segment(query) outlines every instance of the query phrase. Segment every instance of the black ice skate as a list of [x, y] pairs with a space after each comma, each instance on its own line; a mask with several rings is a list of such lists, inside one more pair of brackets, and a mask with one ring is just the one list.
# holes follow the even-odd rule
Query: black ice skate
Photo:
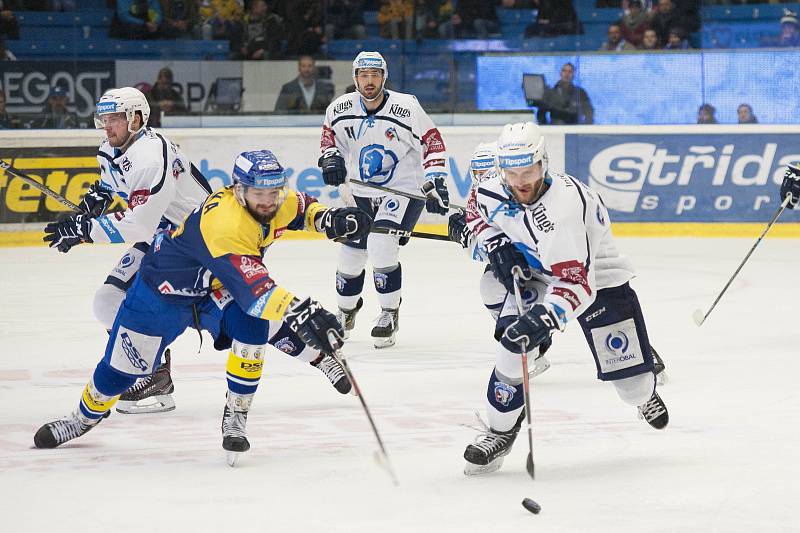
[[321, 354], [317, 360], [310, 363], [313, 366], [321, 371], [327, 378], [339, 393], [343, 394], [347, 394], [351, 392], [352, 386], [340, 362], [334, 356], [327, 354]]
[[375, 348], [383, 348], [395, 345], [395, 335], [399, 329], [399, 308], [395, 309], [383, 309], [381, 313], [376, 320], [376, 323], [372, 330], [371, 334]]
[[170, 411], [175, 409], [175, 404], [171, 395], [174, 391], [174, 385], [170, 374], [171, 360], [170, 350], [166, 349], [164, 353], [165, 362], [151, 375], [137, 380], [132, 387], [122, 394], [116, 406], [117, 412], [125, 414], [157, 413]]
[[250, 449], [250, 445], [246, 435], [246, 426], [248, 411], [236, 411], [226, 402], [223, 414], [221, 429], [222, 429], [223, 441], [222, 446], [226, 452], [226, 460], [231, 467], [235, 466], [239, 456]]
[[496, 471], [502, 466], [504, 458], [510, 451], [517, 436], [524, 416], [524, 409], [513, 428], [505, 432], [496, 431], [486, 426], [484, 431], [478, 436], [473, 444], [468, 445], [464, 453], [464, 457], [467, 462], [464, 471], [464, 475], [478, 475], [491, 473]]
[[355, 308], [350, 310], [347, 310], [340, 308], [337, 316], [338, 321], [342, 324], [344, 331], [343, 339], [348, 339], [350, 334], [349, 332], [354, 329], [356, 315], [363, 305], [363, 299], [359, 298]]
[[665, 404], [658, 394], [654, 390], [653, 394], [646, 403], [638, 407], [639, 418], [646, 420], [649, 425], [656, 429], [663, 429], [667, 426], [669, 419], [667, 408]]
[[665, 364], [655, 349], [651, 347], [651, 352], [653, 357], [654, 363], [654, 371], [656, 378], [657, 385], [663, 385], [667, 383], [668, 379], [667, 375], [665, 371]]
[[51, 449], [83, 435], [97, 425], [103, 418], [107, 418], [111, 413], [107, 411], [101, 419], [94, 421], [87, 418], [74, 412], [72, 414], [62, 419], [43, 425], [36, 433], [34, 437], [34, 443], [37, 448]]

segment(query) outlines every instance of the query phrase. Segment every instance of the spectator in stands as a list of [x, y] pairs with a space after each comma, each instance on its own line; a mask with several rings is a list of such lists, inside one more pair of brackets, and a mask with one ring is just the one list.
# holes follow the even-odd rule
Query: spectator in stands
[[289, 113], [318, 113], [323, 114], [334, 97], [334, 85], [326, 80], [317, 80], [317, 70], [314, 58], [310, 56], [301, 56], [298, 61], [298, 77], [282, 86], [280, 93], [275, 106], [275, 111]]
[[679, 27], [673, 27], [669, 33], [668, 41], [664, 47], [665, 50], [675, 50], [686, 49], [690, 48], [688, 40], [685, 38], [685, 34], [683, 29]]
[[560, 74], [560, 80], [550, 89], [546, 90], [544, 97], [544, 102], [539, 108], [537, 115], [537, 121], [541, 124], [563, 125], [568, 124], [593, 124], [593, 107], [589, 97], [584, 89], [574, 84], [575, 66], [571, 63], [567, 63], [562, 66]]
[[413, 0], [383, 0], [383, 4], [378, 13], [377, 19], [380, 26], [380, 31], [381, 37], [396, 40], [403, 38], [408, 39], [413, 39], [413, 27], [414, 5]]
[[468, 38], [487, 39], [492, 34], [498, 34], [500, 30], [499, 20], [494, 3], [486, 0], [457, 0], [453, 14], [450, 20], [440, 26], [440, 35], [444, 38]]
[[651, 27], [656, 31], [660, 43], [667, 43], [669, 38], [669, 31], [674, 27], [680, 27], [684, 28], [689, 27], [682, 19], [671, 0], [659, 0], [658, 4], [651, 20]]
[[637, 47], [641, 45], [646, 30], [650, 28], [650, 16], [643, 10], [641, 0], [629, 0], [629, 11], [620, 19], [619, 24], [622, 34], [623, 39], [628, 42]]
[[226, 40], [230, 42], [230, 49], [238, 55], [241, 45], [242, 24], [243, 12], [242, 4], [237, 0], [199, 0], [201, 25], [203, 39]]
[[0, 0], [0, 38], [3, 38], [15, 40], [19, 39], [19, 23], [7, 2]]
[[286, 30], [289, 40], [289, 54], [294, 57], [301, 55], [308, 55], [317, 56], [324, 41], [322, 25], [322, 10], [321, 3], [317, 0], [293, 0], [287, 3], [285, 12]]
[[325, 33], [326, 41], [330, 42], [335, 39], [353, 39], [362, 40], [366, 38], [365, 24], [364, 19], [364, 0], [330, 0], [327, 7], [325, 27]]
[[78, 127], [78, 120], [76, 115], [67, 109], [68, 101], [68, 91], [65, 87], [59, 86], [53, 86], [50, 90], [48, 98], [42, 111], [42, 117], [33, 123], [33, 128], [38, 129], [68, 129]]
[[16, 61], [17, 59], [15, 55], [11, 51], [6, 48], [5, 39], [0, 35], [0, 61]]
[[151, 114], [148, 123], [149, 126], [160, 127], [162, 114], [183, 114], [187, 112], [187, 107], [180, 93], [174, 87], [174, 76], [172, 71], [169, 67], [164, 67], [159, 71], [156, 83], [147, 95], [151, 109]]
[[532, 0], [534, 7], [538, 7], [537, 17], [535, 22], [527, 26], [524, 34], [526, 38], [537, 36], [543, 36], [572, 35], [582, 33], [582, 29], [575, 9], [571, 0]]
[[162, 4], [163, 14], [163, 34], [166, 39], [191, 39], [199, 36], [200, 18], [197, 0], [160, 0]]
[[752, 107], [746, 103], [742, 103], [737, 107], [738, 123], [741, 124], [753, 124], [758, 123], [757, 117], [754, 114]]
[[622, 34], [620, 26], [617, 24], [613, 24], [608, 27], [607, 41], [602, 44], [599, 50], [602, 51], [622, 51], [633, 50], [637, 49], [633, 45], [622, 38]]
[[451, 0], [417, 0], [416, 7], [416, 26], [417, 38], [435, 39], [441, 37], [440, 28], [443, 24], [449, 22], [453, 14], [453, 4]]
[[787, 9], [784, 9], [783, 16], [780, 20], [781, 26], [781, 33], [778, 45], [785, 47], [795, 47], [800, 46], [800, 26], [798, 22], [797, 14]]
[[658, 37], [654, 29], [648, 29], [644, 32], [641, 45], [639, 47], [640, 50], [656, 50], [660, 49]]
[[161, 4], [159, 0], [116, 0], [116, 9], [109, 33], [111, 37], [122, 39], [152, 39], [160, 37], [162, 18]]
[[76, 5], [75, 0], [51, 0], [51, 5], [50, 9], [53, 11], [76, 11]]
[[6, 109], [6, 102], [5, 95], [4, 91], [0, 90], [0, 129], [11, 129], [15, 127], [13, 119], [11, 115], [9, 115]]
[[501, 0], [501, 6], [506, 9], [529, 9], [537, 7], [536, 0]]
[[250, 5], [250, 9], [244, 20], [244, 26], [243, 43], [240, 51], [243, 59], [252, 60], [277, 59], [284, 57], [281, 47], [283, 36], [283, 19], [270, 11], [265, 0], [253, 0]]
[[699, 107], [698, 111], [697, 120], [697, 124], [718, 124], [717, 120], [715, 116], [716, 109], [710, 104], [704, 103]]

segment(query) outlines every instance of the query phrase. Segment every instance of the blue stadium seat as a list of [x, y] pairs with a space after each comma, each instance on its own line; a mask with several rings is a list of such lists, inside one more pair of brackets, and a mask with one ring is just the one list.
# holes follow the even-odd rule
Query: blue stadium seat
[[781, 17], [784, 9], [789, 9], [796, 12], [800, 9], [800, 3], [795, 3], [791, 4], [768, 4], [746, 5], [732, 5], [704, 6], [701, 11], [703, 22], [740, 21], [767, 21], [771, 20], [777, 23]]
[[16, 16], [20, 23], [21, 27], [30, 26], [55, 27], [84, 26], [109, 26], [113, 16], [113, 11], [106, 9], [100, 10], [83, 10], [80, 12], [44, 12], [24, 11], [16, 12]]
[[[21, 39], [29, 41], [45, 41], [54, 40], [72, 42], [70, 41], [83, 39], [83, 32], [82, 28], [77, 26], [65, 27], [22, 26], [20, 30], [20, 35]], [[107, 35], [107, 30], [97, 30], [104, 31], [103, 35]]]
[[616, 8], [599, 8], [587, 12], [579, 13], [579, 19], [584, 23], [604, 23], [609, 24], [617, 21], [623, 16], [623, 11]]
[[527, 25], [536, 20], [537, 10], [533, 9], [510, 9], [498, 8], [497, 11], [501, 26], [520, 24]]
[[19, 59], [65, 59], [114, 60], [122, 57], [134, 59], [157, 59], [161, 58], [194, 60], [209, 59], [227, 59], [228, 43], [223, 41], [146, 41], [134, 40], [90, 39], [67, 42], [52, 40], [16, 41], [9, 47]]

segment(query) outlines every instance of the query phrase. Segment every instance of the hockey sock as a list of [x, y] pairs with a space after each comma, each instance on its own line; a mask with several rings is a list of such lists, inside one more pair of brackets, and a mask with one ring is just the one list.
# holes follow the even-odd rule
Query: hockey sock
[[648, 401], [654, 392], [656, 384], [655, 375], [652, 371], [634, 376], [612, 381], [618, 394], [623, 401], [628, 404], [636, 407], [641, 405]]
[[365, 272], [363, 269], [360, 274], [353, 276], [337, 271], [336, 276], [337, 304], [340, 309], [351, 310], [357, 306], [358, 300], [363, 289], [365, 277]]
[[521, 379], [511, 379], [498, 373], [495, 368], [492, 373], [488, 383], [487, 396], [488, 407], [487, 411], [489, 424], [492, 429], [498, 431], [508, 431], [513, 428], [524, 405], [524, 397]]
[[231, 349], [226, 367], [226, 375], [229, 391], [241, 395], [253, 395], [256, 391], [263, 371], [263, 359], [266, 349], [266, 345], [256, 345], [244, 344], [234, 340]]
[[374, 268], [373, 277], [379, 303], [382, 309], [396, 309], [399, 307], [401, 298], [402, 274], [401, 266], [399, 263], [391, 267], [383, 268]]
[[96, 368], [93, 376], [84, 388], [79, 405], [78, 412], [84, 423], [91, 425], [99, 422], [114, 405], [121, 394], [133, 385], [136, 380], [135, 377], [123, 375], [110, 368], [106, 363], [101, 361]]

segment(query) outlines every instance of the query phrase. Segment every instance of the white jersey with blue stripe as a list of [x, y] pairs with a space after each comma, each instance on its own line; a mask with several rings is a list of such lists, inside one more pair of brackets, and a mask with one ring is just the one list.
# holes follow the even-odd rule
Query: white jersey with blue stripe
[[545, 179], [549, 186], [543, 195], [533, 204], [523, 206], [516, 202], [499, 177], [495, 175], [478, 185], [468, 205], [467, 221], [472, 232], [480, 237], [486, 251], [510, 241], [522, 252], [530, 265], [543, 275], [549, 286], [543, 300], [564, 323], [580, 315], [595, 299], [597, 290], [622, 285], [634, 277], [634, 269], [630, 261], [619, 253], [613, 239], [607, 210], [599, 196], [585, 185], [571, 176], [549, 172]]
[[90, 236], [94, 242], [118, 243], [125, 242], [150, 242], [159, 227], [179, 225], [211, 192], [208, 182], [177, 146], [162, 135], [147, 128], [140, 132], [124, 153], [110, 145], [106, 139], [101, 145], [97, 155], [101, 171], [101, 186], [126, 200], [128, 207], [124, 212], [111, 213], [98, 217], [92, 225]]
[[357, 185], [361, 180], [409, 193], [420, 194], [420, 187], [425, 181], [447, 176], [447, 156], [445, 144], [439, 131], [413, 95], [385, 90], [385, 99], [376, 110], [367, 112], [359, 92], [348, 93], [334, 100], [327, 108], [321, 139], [321, 152], [336, 146], [348, 162], [348, 176], [354, 195], [365, 197], [375, 197], [386, 196], [385, 192]]

